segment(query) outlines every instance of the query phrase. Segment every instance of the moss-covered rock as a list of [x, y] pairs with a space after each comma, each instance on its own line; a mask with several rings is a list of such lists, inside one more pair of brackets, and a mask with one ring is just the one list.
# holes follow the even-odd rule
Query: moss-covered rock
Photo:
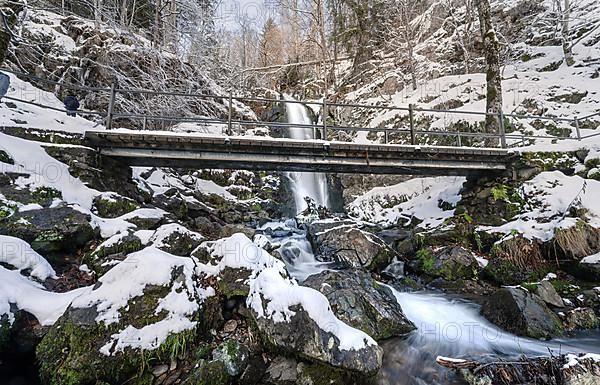
[[91, 252], [87, 253], [84, 257], [83, 262], [100, 277], [114, 266], [114, 264], [125, 259], [128, 254], [141, 250], [143, 247], [142, 242], [140, 238], [130, 233], [128, 233], [123, 235], [119, 234], [110, 238], [102, 243]]
[[563, 318], [563, 323], [566, 331], [583, 330], [591, 330], [596, 329], [600, 326], [600, 322], [593, 309], [589, 308], [578, 308], [565, 312]]
[[212, 353], [213, 361], [219, 361], [223, 363], [229, 376], [234, 377], [241, 375], [247, 366], [250, 355], [248, 348], [237, 341], [232, 339], [230, 339], [219, 345]]
[[469, 279], [476, 278], [480, 270], [480, 267], [473, 253], [469, 250], [459, 246], [448, 246], [435, 249], [429, 248], [420, 249], [417, 253], [417, 259], [419, 260], [421, 269], [427, 274], [434, 277], [440, 277], [446, 280], [451, 281], [462, 279]]
[[73, 253], [82, 248], [90, 241], [97, 237], [97, 233], [90, 223], [90, 217], [69, 207], [57, 207], [14, 213], [9, 220], [0, 221], [0, 234], [9, 235], [22, 239], [31, 244], [33, 249], [51, 260], [60, 263], [65, 261], [61, 260], [66, 254]]
[[139, 206], [134, 200], [115, 194], [103, 194], [96, 197], [93, 202], [93, 211], [99, 216], [103, 218], [115, 218], [136, 210]]
[[182, 385], [228, 385], [232, 383], [232, 378], [227, 371], [226, 365], [221, 361], [214, 361], [200, 360], [186, 380], [182, 382]]
[[[127, 383], [139, 385], [151, 384], [154, 379], [149, 369], [163, 363], [169, 364], [174, 358], [194, 357], [196, 340], [217, 325], [211, 323], [220, 306], [215, 307], [216, 297], [202, 297], [194, 283], [199, 279], [195, 274], [193, 261], [167, 254], [150, 248], [146, 254], [133, 254], [102, 277], [90, 292], [84, 293], [71, 305], [56, 324], [52, 326], [36, 349], [41, 375], [47, 385], [87, 385], [102, 381], [112, 384]], [[175, 322], [186, 326], [165, 336], [161, 332], [160, 322]], [[166, 274], [159, 274], [150, 279], [154, 284], [146, 283], [149, 269], [166, 270]], [[124, 300], [114, 300], [112, 292], [114, 284], [119, 288]], [[200, 306], [184, 306], [189, 310], [179, 310], [185, 299]], [[167, 284], [159, 284], [163, 279], [167, 279]], [[141, 284], [141, 294], [137, 294]], [[173, 302], [180, 304], [173, 307]]]

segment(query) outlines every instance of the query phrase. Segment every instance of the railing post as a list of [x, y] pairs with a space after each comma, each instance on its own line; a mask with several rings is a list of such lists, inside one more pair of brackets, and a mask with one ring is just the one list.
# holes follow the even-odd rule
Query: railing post
[[228, 135], [232, 135], [233, 131], [232, 130], [232, 100], [233, 102], [232, 95], [232, 90], [230, 87], [228, 90]]
[[384, 140], [385, 144], [388, 144], [389, 142], [389, 130], [385, 129], [384, 133], [385, 137], [384, 135]]
[[105, 125], [107, 130], [113, 129], [112, 128], [112, 124], [114, 108], [114, 105], [116, 97], [116, 90], [115, 83], [112, 83], [110, 93], [109, 103], [108, 108]]
[[506, 137], [506, 135], [504, 123], [504, 116], [502, 108], [499, 113], [499, 121], [500, 125], [499, 126], [499, 130], [500, 142], [501, 148], [507, 148]]
[[327, 99], [326, 101], [327, 94], [325, 93], [323, 100], [323, 111], [322, 115], [323, 125], [323, 131], [322, 140], [324, 140], [326, 141], [328, 136], [327, 129], [327, 120], [326, 122], [327, 116]]
[[579, 118], [577, 117], [575, 117], [574, 120], [576, 131], [577, 139], [580, 140], [582, 139], [581, 134], [579, 122]]
[[462, 147], [462, 138], [460, 133], [460, 129], [459, 131], [458, 129], [457, 134], [458, 147]]
[[410, 127], [411, 145], [415, 145], [416, 143], [415, 131], [414, 122], [414, 113], [413, 108], [414, 108], [413, 104], [409, 104], [409, 113]]

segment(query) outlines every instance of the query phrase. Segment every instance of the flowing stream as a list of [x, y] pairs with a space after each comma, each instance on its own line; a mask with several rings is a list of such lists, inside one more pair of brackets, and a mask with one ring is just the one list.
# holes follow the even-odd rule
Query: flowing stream
[[[322, 173], [290, 172], [288, 175], [294, 196], [295, 207], [297, 213], [302, 211], [307, 208], [307, 204], [304, 198], [309, 197], [313, 199], [317, 205], [327, 207], [329, 203], [326, 175]], [[286, 103], [286, 118], [288, 123], [303, 125], [312, 125], [313, 121], [309, 116], [307, 109], [303, 104], [297, 103]], [[301, 140], [314, 140], [314, 131], [312, 127], [292, 126], [288, 130], [288, 137], [292, 139]], [[285, 100], [294, 101], [290, 96], [285, 96]]]
[[[517, 359], [523, 354], [530, 357], [571, 352], [600, 352], [599, 333], [591, 333], [566, 340], [539, 341], [515, 336], [500, 329], [489, 322], [479, 313], [479, 306], [471, 302], [437, 293], [426, 292], [412, 293], [400, 292], [390, 287], [407, 317], [416, 325], [417, 329], [406, 337], [394, 339], [381, 343], [385, 351], [383, 368], [379, 374], [378, 383], [382, 385], [441, 385], [462, 383], [452, 372], [436, 364], [435, 360], [437, 356], [483, 360], [490, 358]], [[270, 241], [280, 244], [279, 251], [291, 275], [301, 282], [311, 275], [326, 270], [329, 266], [316, 260], [304, 230], [297, 228], [294, 220], [268, 224], [261, 230], [267, 230]], [[297, 212], [306, 208], [305, 196], [312, 197], [317, 204], [326, 206], [328, 202], [327, 186], [325, 174], [294, 172], [289, 174]], [[306, 109], [302, 104], [288, 103], [286, 107], [286, 116], [289, 123], [312, 124]], [[301, 127], [290, 127], [289, 138], [301, 140], [313, 140], [313, 129]]]

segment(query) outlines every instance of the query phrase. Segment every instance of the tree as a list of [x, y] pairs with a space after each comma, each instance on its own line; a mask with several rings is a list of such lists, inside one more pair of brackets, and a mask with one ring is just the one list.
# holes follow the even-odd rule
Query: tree
[[500, 55], [501, 45], [496, 33], [492, 20], [491, 9], [489, 0], [474, 0], [478, 11], [480, 26], [480, 31], [482, 36], [486, 66], [486, 110], [487, 114], [485, 124], [485, 129], [487, 133], [500, 134], [500, 124], [499, 115], [502, 110], [502, 87], [501, 64]]
[[570, 34], [570, 28], [569, 23], [571, 8], [571, 4], [570, 0], [555, 0], [556, 5], [560, 20], [561, 29], [562, 45], [565, 62], [568, 66], [572, 66], [575, 62], [573, 57], [572, 48], [573, 47], [572, 40]]
[[264, 67], [284, 63], [283, 56], [283, 42], [281, 30], [272, 18], [268, 18], [263, 27], [260, 39], [259, 48], [259, 65], [264, 66]]

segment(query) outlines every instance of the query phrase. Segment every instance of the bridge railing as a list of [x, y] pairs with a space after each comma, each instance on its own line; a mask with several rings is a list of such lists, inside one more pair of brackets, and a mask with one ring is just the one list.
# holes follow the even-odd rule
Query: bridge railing
[[[129, 126], [139, 127], [143, 130], [161, 128], [172, 128], [182, 123], [193, 123], [199, 126], [217, 126], [222, 128], [222, 132], [232, 135], [254, 128], [267, 127], [272, 129], [307, 128], [314, 130], [314, 138], [329, 139], [333, 132], [362, 132], [382, 134], [383, 143], [396, 142], [410, 143], [414, 145], [431, 144], [466, 146], [506, 147], [524, 145], [535, 139], [559, 140], [568, 139], [581, 140], [600, 135], [598, 131], [584, 136], [581, 129], [582, 122], [598, 116], [600, 112], [581, 117], [570, 118], [538, 115], [506, 114], [502, 111], [496, 113], [451, 109], [422, 108], [414, 105], [402, 106], [374, 105], [354, 103], [340, 103], [326, 100], [306, 102], [293, 100], [234, 95], [231, 89], [227, 95], [221, 95], [138, 89], [121, 89], [113, 85], [109, 88], [80, 86], [63, 83], [5, 69], [0, 70], [13, 73], [19, 77], [72, 91], [101, 94], [108, 98], [106, 111], [78, 110], [78, 114], [98, 117], [103, 120], [107, 129], [111, 129], [121, 122], [129, 122]], [[215, 101], [223, 106], [224, 115], [217, 118], [194, 116], [129, 113], [121, 111], [118, 107], [119, 97], [137, 97], [146, 98], [159, 97], [186, 98]], [[302, 104], [312, 109], [317, 108], [321, 110], [321, 118], [317, 123], [307, 124], [254, 120], [240, 118], [238, 103], [260, 103], [268, 107], [273, 105]], [[329, 110], [333, 109], [357, 109], [402, 112], [389, 117], [397, 120], [392, 128], [383, 124], [374, 127], [365, 127], [329, 121]], [[545, 129], [549, 123], [558, 135], [553, 135], [517, 132], [514, 128], [524, 120], [532, 120]], [[6, 96], [6, 99], [56, 111], [68, 112], [64, 109], [30, 100]], [[486, 132], [481, 120], [497, 119], [497, 132]], [[558, 127], [557, 124], [566, 124], [568, 127]], [[431, 119], [442, 114], [442, 118]]]

